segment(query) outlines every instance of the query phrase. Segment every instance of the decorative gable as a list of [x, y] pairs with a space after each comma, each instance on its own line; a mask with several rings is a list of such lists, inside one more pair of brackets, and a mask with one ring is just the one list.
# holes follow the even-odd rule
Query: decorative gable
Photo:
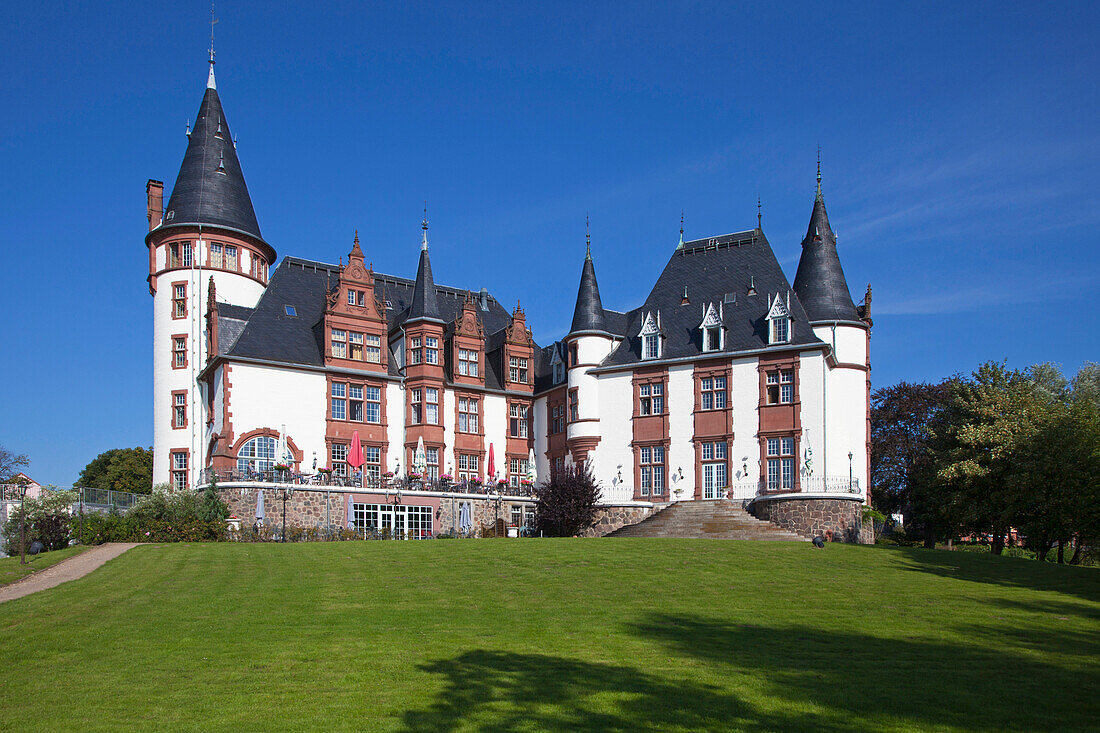
[[791, 335], [790, 293], [788, 290], [785, 301], [781, 293], [777, 293], [771, 302], [767, 318], [769, 332], [768, 337], [769, 344], [789, 343]]
[[701, 344], [703, 352], [720, 351], [724, 346], [723, 307], [722, 303], [708, 303], [703, 306], [703, 318], [699, 326], [701, 333]]
[[660, 335], [660, 316], [659, 311], [655, 312], [647, 312], [643, 320], [642, 326], [638, 336]]
[[767, 319], [770, 320], [777, 318], [791, 318], [790, 303], [790, 294], [788, 290], [785, 303], [781, 293], [777, 293], [771, 303]]
[[662, 337], [660, 311], [646, 312], [639, 335], [641, 339], [641, 359], [647, 359], [661, 358], [662, 353]]
[[480, 340], [484, 340], [484, 334], [483, 327], [477, 314], [477, 309], [475, 305], [471, 294], [467, 292], [463, 305], [461, 313], [456, 316], [454, 331], [455, 335], [474, 337]]

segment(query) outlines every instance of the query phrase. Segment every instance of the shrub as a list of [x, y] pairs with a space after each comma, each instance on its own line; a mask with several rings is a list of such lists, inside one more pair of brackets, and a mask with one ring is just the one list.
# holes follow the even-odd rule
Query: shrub
[[[77, 499], [77, 492], [70, 490], [62, 491], [47, 487], [39, 498], [25, 499], [24, 504], [26, 545], [28, 549], [35, 540], [42, 542], [46, 550], [62, 549], [67, 546], [70, 536], [70, 508]], [[9, 517], [3, 528], [4, 542], [4, 551], [11, 556], [20, 554], [20, 512], [17, 504], [9, 511]]]
[[583, 469], [572, 466], [553, 471], [549, 480], [539, 488], [535, 516], [535, 528], [549, 536], [573, 536], [589, 528], [594, 522], [597, 504], [601, 497], [601, 488], [586, 463]]
[[139, 501], [126, 515], [93, 513], [84, 515], [77, 526], [80, 541], [86, 544], [100, 544], [106, 542], [172, 542], [221, 541], [227, 539], [228, 535], [225, 519], [228, 515], [228, 506], [209, 488], [201, 493], [187, 490], [175, 492], [161, 485], [150, 495]]

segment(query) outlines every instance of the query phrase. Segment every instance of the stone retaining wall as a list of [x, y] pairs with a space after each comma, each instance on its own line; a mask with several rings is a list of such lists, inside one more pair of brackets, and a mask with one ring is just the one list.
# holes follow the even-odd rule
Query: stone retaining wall
[[638, 523], [653, 513], [661, 509], [664, 505], [650, 507], [622, 506], [613, 506], [601, 507], [597, 509], [596, 520], [592, 527], [579, 535], [583, 537], [602, 537], [624, 526]]
[[862, 501], [854, 499], [782, 497], [756, 500], [749, 506], [749, 512], [760, 519], [769, 521], [784, 529], [794, 532], [809, 539], [822, 535], [826, 540], [856, 543], [871, 543], [870, 529], [862, 526]]

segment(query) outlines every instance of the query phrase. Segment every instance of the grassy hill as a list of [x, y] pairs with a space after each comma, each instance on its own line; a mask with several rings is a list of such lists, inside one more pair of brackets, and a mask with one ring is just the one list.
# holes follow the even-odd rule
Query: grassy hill
[[267, 730], [271, 729], [470, 730], [1085, 730], [1100, 717], [1100, 571], [973, 554], [854, 546], [647, 539], [395, 542], [274, 545], [221, 544], [145, 546], [131, 551], [86, 578], [0, 606], [0, 730]]

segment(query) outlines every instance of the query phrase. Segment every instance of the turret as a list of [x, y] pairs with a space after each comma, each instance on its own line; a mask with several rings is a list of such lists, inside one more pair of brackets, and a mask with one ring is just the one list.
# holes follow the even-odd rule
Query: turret
[[[217, 302], [253, 308], [266, 288], [269, 267], [276, 255], [274, 249], [263, 239], [236, 152], [236, 148], [216, 87], [212, 49], [208, 80], [193, 128], [189, 125], [186, 151], [166, 208], [162, 183], [151, 179], [146, 186], [148, 233], [145, 238], [149, 258], [148, 287], [154, 301], [154, 483], [170, 481], [180, 486], [194, 486], [200, 470], [206, 466], [209, 445], [217, 439], [206, 419], [207, 401], [196, 378], [208, 362], [217, 328]], [[208, 302], [216, 287], [217, 297], [212, 309]]]

